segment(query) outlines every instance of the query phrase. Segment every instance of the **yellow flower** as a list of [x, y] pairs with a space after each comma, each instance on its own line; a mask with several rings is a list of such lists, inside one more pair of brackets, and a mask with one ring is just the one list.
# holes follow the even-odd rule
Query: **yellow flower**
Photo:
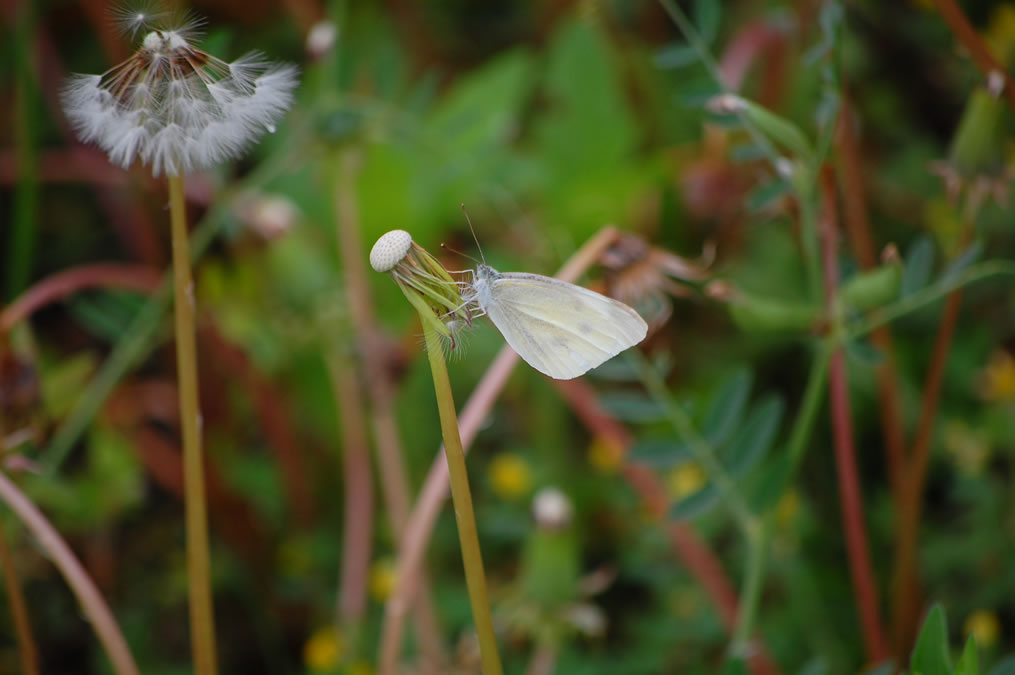
[[957, 468], [963, 473], [970, 476], [980, 475], [990, 455], [990, 447], [989, 442], [985, 435], [977, 432], [960, 420], [949, 420], [944, 426], [942, 433], [942, 442]]
[[588, 450], [588, 460], [594, 469], [601, 473], [608, 474], [614, 473], [619, 469], [622, 459], [622, 449], [615, 443], [603, 436], [597, 436], [592, 442]]
[[371, 596], [379, 602], [384, 602], [394, 589], [397, 577], [397, 563], [393, 558], [385, 557], [374, 562], [370, 568], [368, 585]]
[[800, 510], [800, 503], [799, 494], [793, 489], [785, 491], [775, 507], [775, 517], [778, 524], [784, 527], [791, 525], [795, 519]]
[[1015, 401], [1015, 359], [1007, 351], [999, 350], [994, 352], [981, 374], [981, 381], [980, 392], [982, 397], [989, 401]]
[[693, 494], [703, 487], [706, 482], [706, 476], [697, 462], [687, 462], [667, 473], [666, 485], [670, 496], [678, 501]]
[[491, 461], [488, 471], [488, 476], [493, 492], [503, 499], [512, 500], [525, 496], [530, 491], [532, 482], [531, 470], [527, 461], [517, 454], [509, 453], [500, 453]]
[[304, 644], [303, 653], [304, 664], [310, 670], [316, 672], [332, 670], [337, 666], [342, 653], [343, 645], [335, 628], [331, 626], [322, 626], [315, 631]]
[[964, 624], [964, 631], [967, 635], [972, 634], [974, 637], [978, 646], [983, 647], [990, 647], [997, 643], [1000, 633], [1000, 623], [998, 617], [993, 611], [980, 609], [975, 611], [968, 616]]

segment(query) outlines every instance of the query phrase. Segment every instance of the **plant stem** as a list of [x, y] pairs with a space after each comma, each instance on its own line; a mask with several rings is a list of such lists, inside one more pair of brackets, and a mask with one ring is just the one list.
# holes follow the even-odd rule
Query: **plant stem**
[[770, 525], [768, 519], [763, 519], [758, 525], [745, 534], [747, 557], [743, 587], [740, 595], [736, 625], [733, 634], [730, 650], [733, 655], [747, 658], [756, 651], [751, 646], [752, 636], [761, 594], [763, 587], [765, 563], [767, 554]]
[[[14, 562], [7, 544], [5, 534], [0, 527], [0, 565], [3, 573], [5, 590], [9, 602], [16, 635], [22, 671], [23, 675], [38, 675], [38, 655], [24, 598]], [[2, 429], [0, 431], [0, 442], [3, 437]]]
[[[841, 344], [836, 346], [830, 360], [828, 384], [834, 440], [835, 456], [843, 523], [855, 600], [869, 661], [880, 662], [887, 654], [879, 615], [877, 590], [870, 558], [864, 517], [862, 491], [856, 465], [853, 423], [851, 415], [844, 349]], [[836, 335], [840, 328], [838, 305], [838, 223], [835, 182], [830, 171], [823, 171], [821, 175], [821, 212], [820, 219], [826, 310], [835, 323], [832, 334]]]
[[1015, 110], [1015, 83], [1003, 64], [996, 58], [989, 47], [971, 23], [955, 0], [936, 0], [936, 4], [942, 18], [968, 52], [974, 62], [986, 77], [995, 72], [1004, 77], [1005, 81], [1002, 91], [1013, 110]]
[[194, 317], [195, 307], [194, 285], [191, 277], [189, 245], [182, 176], [169, 176], [173, 263], [175, 327], [180, 416], [182, 431], [186, 543], [192, 648], [195, 671], [198, 675], [216, 675], [217, 665], [210, 577], [210, 567], [203, 458], [201, 443], [201, 416], [199, 404], [197, 355]]
[[863, 319], [854, 322], [843, 330], [841, 340], [846, 341], [860, 337], [894, 320], [941, 299], [953, 291], [975, 282], [996, 276], [1015, 276], [1015, 262], [1004, 260], [989, 260], [971, 266], [963, 273], [937, 282], [882, 308]]
[[751, 511], [739, 493], [733, 480], [716, 458], [714, 448], [695, 430], [692, 420], [678, 403], [674, 401], [664, 382], [655, 369], [641, 353], [636, 350], [630, 350], [629, 354], [638, 368], [641, 381], [655, 401], [664, 408], [665, 413], [677, 435], [687, 443], [688, 448], [707, 473], [710, 480], [715, 484], [721, 498], [732, 515], [745, 537], [750, 538], [760, 525], [758, 518]]
[[479, 645], [484, 675], [501, 675], [502, 669], [491, 616], [483, 567], [465, 461], [465, 456], [459, 432], [456, 413], [446, 366], [438, 336], [433, 330], [426, 328], [424, 332], [427, 352], [432, 372], [450, 479], [450, 483], [468, 589]]
[[114, 673], [118, 675], [139, 675], [139, 671], [127, 644], [112, 614], [95, 585], [69, 547], [42, 513], [10, 479], [5, 473], [0, 472], [0, 501], [6, 503], [35, 537], [44, 551], [57, 567], [78, 600], [89, 623], [93, 627], [109, 658]]

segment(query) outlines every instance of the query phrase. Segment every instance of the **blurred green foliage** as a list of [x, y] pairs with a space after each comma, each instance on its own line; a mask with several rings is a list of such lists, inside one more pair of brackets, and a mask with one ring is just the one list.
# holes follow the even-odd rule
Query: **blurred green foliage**
[[[840, 307], [843, 326], [964, 277], [983, 260], [1011, 260], [1011, 109], [985, 92], [982, 78], [929, 2], [683, 2], [707, 47], [724, 68], [744, 67], [739, 91], [763, 116], [720, 117], [703, 105], [721, 89], [708, 65], [657, 4], [614, 1], [246, 3], [214, 0], [193, 7], [210, 18], [204, 47], [226, 59], [252, 49], [301, 64], [303, 83], [286, 121], [238, 164], [189, 178], [192, 217], [211, 242], [195, 265], [221, 671], [241, 673], [368, 673], [376, 658], [386, 595], [374, 592], [359, 630], [331, 643], [344, 532], [343, 437], [329, 363], [362, 364], [335, 235], [340, 153], [353, 155], [362, 259], [380, 234], [401, 227], [454, 270], [474, 266], [451, 248], [479, 256], [459, 207], [465, 202], [487, 261], [499, 269], [550, 274], [605, 224], [639, 236], [660, 254], [694, 257], [711, 241], [719, 254], [704, 276], [731, 284], [742, 303], [710, 294], [702, 279], [670, 279], [660, 263], [593, 271], [582, 279], [615, 291], [619, 279], [664, 299], [668, 315], [644, 346], [647, 357], [755, 516], [766, 518], [767, 561], [754, 625], [771, 661], [784, 673], [893, 672], [865, 655], [846, 556], [824, 386], [798, 458], [788, 456], [827, 315], [818, 278], [811, 278], [806, 208], [823, 164], [838, 171], [843, 161], [834, 128], [847, 90], [874, 244], [899, 249], [902, 268], [880, 268], [892, 283]], [[629, 461], [648, 470], [663, 490], [665, 516], [654, 518], [607, 435], [563, 391], [523, 365], [513, 374], [480, 432], [468, 462], [496, 618], [508, 625], [501, 644], [507, 672], [523, 673], [537, 645], [553, 649], [559, 674], [713, 673], [742, 667], [714, 599], [675, 552], [666, 526], [679, 521], [692, 527], [739, 591], [752, 557], [711, 474], [667, 419], [665, 402], [647, 392], [636, 366], [620, 357], [584, 379], [598, 410], [630, 435]], [[94, 403], [56, 472], [10, 472], [68, 539], [113, 608], [144, 673], [189, 673], [174, 368], [168, 322], [143, 293], [99, 286], [58, 298], [0, 337], [0, 433], [16, 455], [49, 467], [45, 449], [75, 409]], [[918, 554], [926, 617], [914, 651], [895, 655], [913, 673], [1011, 674], [1015, 632], [1015, 315], [1010, 277], [966, 287], [934, 425]], [[77, 146], [55, 102], [63, 77], [72, 72], [102, 72], [130, 48], [90, 3], [44, 2], [0, 7], [0, 295], [8, 300], [60, 271], [105, 261], [164, 269], [168, 251], [164, 187], [140, 169], [115, 170], [97, 150]], [[372, 273], [363, 281], [381, 332], [369, 346], [384, 355], [413, 495], [437, 455], [440, 432], [418, 324], [394, 283]], [[872, 559], [885, 626], [891, 625], [893, 557], [899, 519], [885, 460], [877, 370], [889, 355], [862, 335], [846, 344], [853, 424]], [[14, 554], [46, 672], [105, 673], [110, 669], [61, 578], [8, 510], [0, 508], [0, 524]], [[448, 654], [467, 653], [470, 618], [452, 512], [444, 508], [428, 547], [427, 567]], [[933, 301], [892, 323], [904, 432], [914, 437], [942, 303]], [[504, 342], [481, 320], [450, 360], [456, 400], [461, 407]], [[564, 538], [547, 540], [529, 518], [529, 497], [546, 485], [559, 487], [573, 503], [574, 521]], [[588, 604], [607, 618], [603, 634], [584, 634], [542, 605], [541, 559], [563, 578], [552, 604]], [[1015, 41], [1015, 6], [963, 3], [999, 54]], [[370, 560], [390, 560], [398, 546], [377, 494]], [[303, 47], [313, 20], [326, 17], [338, 27], [335, 45], [314, 56]], [[0, 601], [0, 673], [18, 669], [11, 618]], [[858, 281], [859, 258], [848, 237], [837, 250], [841, 282]], [[609, 583], [584, 596], [574, 575], [606, 570]], [[973, 182], [966, 173], [969, 152], [991, 155]], [[961, 191], [948, 190], [956, 166], [935, 164], [961, 153]], [[126, 345], [141, 356], [118, 366], [108, 356]], [[104, 371], [116, 385], [107, 398], [94, 383]], [[954, 148], [959, 128], [973, 147]]]

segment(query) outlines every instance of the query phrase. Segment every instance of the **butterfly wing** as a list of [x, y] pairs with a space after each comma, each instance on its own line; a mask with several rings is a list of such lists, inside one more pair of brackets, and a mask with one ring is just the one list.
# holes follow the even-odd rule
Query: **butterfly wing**
[[514, 273], [505, 273], [490, 281], [489, 299], [484, 308], [509, 345], [533, 368], [555, 379], [570, 379], [581, 375], [642, 340], [647, 332], [647, 324], [633, 309], [622, 303], [579, 286], [541, 275]]

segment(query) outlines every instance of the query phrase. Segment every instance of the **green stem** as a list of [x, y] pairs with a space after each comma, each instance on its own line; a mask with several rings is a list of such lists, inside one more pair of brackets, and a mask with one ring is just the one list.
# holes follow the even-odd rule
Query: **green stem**
[[186, 524], [186, 542], [192, 648], [195, 672], [199, 675], [215, 675], [217, 668], [210, 576], [210, 563], [205, 495], [203, 456], [201, 444], [201, 417], [199, 404], [197, 355], [194, 316], [195, 306], [194, 285], [191, 277], [189, 245], [182, 176], [169, 176], [169, 185], [172, 238], [176, 344], [180, 418], [182, 427], [184, 492]]
[[848, 326], [844, 332], [843, 339], [848, 340], [862, 336], [894, 320], [941, 299], [953, 291], [968, 284], [994, 276], [1015, 276], [1015, 262], [1000, 260], [990, 260], [971, 266], [964, 273], [939, 281], [879, 310], [871, 315]]
[[767, 554], [769, 534], [771, 529], [769, 519], [767, 517], [746, 534], [747, 556], [744, 583], [738, 602], [737, 622], [733, 634], [730, 651], [734, 656], [745, 657], [751, 654], [750, 643], [763, 585], [765, 565]]
[[[773, 512], [771, 508], [763, 518], [761, 526], [750, 531], [747, 536], [747, 557], [744, 586], [739, 597], [737, 621], [731, 649], [734, 655], [749, 654], [748, 643], [754, 630], [763, 583]], [[791, 481], [792, 474], [798, 467], [823, 399], [822, 395], [827, 374], [828, 358], [835, 345], [834, 340], [826, 340], [819, 348], [812, 362], [803, 398], [791, 431], [785, 453], [791, 462], [789, 472], [782, 477], [783, 485], [780, 494]]]
[[684, 440], [695, 459], [705, 470], [710, 480], [715, 484], [721, 498], [730, 511], [745, 537], [750, 538], [760, 525], [758, 519], [751, 511], [737, 490], [734, 481], [718, 461], [714, 449], [695, 429], [691, 419], [678, 403], [674, 401], [665, 383], [656, 370], [641, 353], [631, 349], [629, 353], [639, 370], [640, 379], [656, 403], [662, 406], [667, 417], [679, 437]]
[[428, 317], [421, 310], [426, 346], [433, 378], [449, 473], [451, 490], [458, 529], [468, 591], [478, 639], [484, 675], [501, 675], [502, 671], [490, 609], [482, 560], [466, 468], [464, 451], [460, 437], [455, 407], [439, 337], [427, 324]]

